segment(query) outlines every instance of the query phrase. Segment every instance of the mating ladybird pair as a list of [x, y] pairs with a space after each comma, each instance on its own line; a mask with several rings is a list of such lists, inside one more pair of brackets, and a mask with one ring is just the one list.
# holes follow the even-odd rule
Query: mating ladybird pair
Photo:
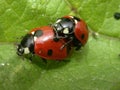
[[20, 56], [27, 54], [35, 54], [39, 56], [44, 59], [61, 60], [65, 59], [69, 54], [72, 48], [75, 47], [76, 50], [78, 50], [83, 46], [85, 45], [88, 39], [88, 31], [86, 23], [82, 20], [76, 17], [72, 16], [65, 16], [61, 18], [60, 18], [53, 24], [49, 26], [47, 26], [39, 27], [34, 29], [24, 36], [20, 44], [18, 44], [17, 53]]

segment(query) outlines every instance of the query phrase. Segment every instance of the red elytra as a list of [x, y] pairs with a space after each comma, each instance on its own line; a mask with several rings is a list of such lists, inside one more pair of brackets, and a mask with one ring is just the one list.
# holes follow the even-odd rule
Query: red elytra
[[79, 18], [72, 16], [64, 16], [64, 18], [68, 18], [73, 19], [78, 21], [75, 23], [75, 25], [74, 32], [76, 37], [81, 43], [83, 46], [87, 43], [88, 37], [88, 32], [89, 34], [88, 28], [86, 24], [82, 19], [78, 20]]
[[76, 23], [75, 27], [75, 31], [74, 31], [76, 38], [83, 44], [81, 45], [85, 45], [87, 43], [88, 37], [88, 31], [86, 23], [82, 20], [81, 20], [77, 23]]
[[[50, 26], [45, 26], [36, 28], [31, 31], [31, 32], [24, 36], [24, 37], [20, 44], [18, 44], [17, 53], [20, 57], [21, 56], [24, 54], [29, 54], [29, 53], [38, 55], [39, 56], [42, 58], [46, 59], [59, 60], [63, 60], [68, 56], [70, 52], [72, 47], [76, 47], [77, 49], [75, 50], [79, 50], [82, 45], [83, 47], [86, 43], [88, 39], [88, 35], [89, 31], [88, 31], [86, 23], [82, 20], [76, 17], [72, 16], [65, 16], [61, 18], [63, 18], [63, 22], [60, 21], [55, 24], [55, 26], [54, 25]], [[61, 31], [60, 34], [63, 30], [69, 30], [68, 33], [66, 33], [66, 31], [63, 33], [68, 37], [64, 37], [64, 35], [63, 36], [63, 38], [59, 38], [59, 35], [57, 40], [55, 39], [57, 35], [58, 32]], [[65, 19], [64, 18], [68, 18], [71, 20], [65, 21], [64, 21]], [[70, 33], [69, 32], [72, 28], [72, 34]], [[56, 26], [56, 24], [57, 24], [59, 25]], [[60, 28], [61, 30], [59, 30]]]
[[61, 60], [65, 59], [68, 55], [70, 51], [70, 48], [67, 46], [61, 49], [62, 46], [66, 43], [64, 39], [60, 39], [59, 41], [55, 41], [54, 38], [55, 35], [52, 27], [50, 26], [43, 26], [45, 27], [41, 27], [33, 29], [30, 33], [34, 32], [38, 30], [41, 30], [43, 34], [41, 36], [37, 37], [34, 43], [34, 50], [35, 54], [41, 57], [42, 58], [46, 59]]
[[63, 18], [73, 18], [73, 16], [68, 15], [70, 16], [65, 15], [67, 16], [63, 16]]

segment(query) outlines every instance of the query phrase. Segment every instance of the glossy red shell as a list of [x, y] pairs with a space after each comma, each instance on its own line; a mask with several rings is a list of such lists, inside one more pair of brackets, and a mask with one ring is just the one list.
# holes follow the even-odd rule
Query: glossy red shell
[[66, 42], [62, 39], [61, 39], [58, 41], [57, 42], [53, 40], [54, 38], [54, 32], [52, 27], [48, 26], [45, 26], [43, 27], [36, 28], [31, 31], [31, 33], [37, 30], [42, 30], [43, 34], [39, 37], [36, 39], [35, 44], [34, 50], [35, 54], [45, 59], [61, 60], [65, 59], [68, 55], [70, 53], [68, 51], [70, 50], [66, 47], [62, 49], [61, 48], [65, 43]]
[[83, 45], [85, 45], [87, 43], [88, 37], [88, 33], [89, 33], [86, 23], [82, 20], [80, 20], [80, 21], [76, 23], [75, 28], [75, 32], [74, 30], [75, 35], [77, 38], [82, 44]]
[[[86, 24], [83, 20], [79, 19], [81, 20], [76, 22], [78, 23], [75, 24], [74, 34], [75, 33], [76, 38], [80, 41], [82, 45], [85, 45], [87, 43], [88, 37], [89, 32]], [[69, 19], [73, 18], [74, 20], [74, 17], [72, 16], [64, 16], [64, 18], [71, 18]]]

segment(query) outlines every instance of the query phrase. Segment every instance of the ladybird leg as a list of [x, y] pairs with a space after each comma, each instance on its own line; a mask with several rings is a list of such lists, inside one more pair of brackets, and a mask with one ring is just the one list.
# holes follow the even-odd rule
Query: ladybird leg
[[63, 45], [61, 46], [60, 50], [61, 50], [66, 46], [73, 41], [73, 38], [70, 39], [70, 40]]
[[66, 36], [55, 36], [54, 38], [59, 39], [63, 39], [68, 37]]
[[30, 61], [32, 62], [34, 55], [35, 54], [31, 54], [29, 58]]
[[55, 37], [52, 39], [56, 42], [59, 41], [59, 38]]
[[66, 36], [62, 36], [58, 35], [58, 33], [54, 28], [55, 36], [53, 39], [55, 41], [59, 41], [57, 40], [61, 39], [69, 37], [65, 35]]
[[59, 41], [60, 38], [57, 37], [59, 37], [57, 31], [55, 30], [54, 29], [55, 33], [55, 37], [52, 39], [56, 42]]
[[82, 44], [80, 42], [76, 47], [75, 51], [76, 50], [77, 51], [81, 48]]
[[62, 36], [64, 37], [60, 36], [56, 36], [52, 39], [56, 42], [59, 41], [61, 39], [67, 38], [67, 36]]

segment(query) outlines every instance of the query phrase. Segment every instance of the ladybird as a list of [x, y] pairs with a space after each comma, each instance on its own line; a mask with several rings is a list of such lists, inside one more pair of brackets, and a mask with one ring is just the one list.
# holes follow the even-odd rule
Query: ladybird
[[64, 39], [54, 40], [55, 34], [53, 28], [54, 27], [48, 26], [42, 26], [44, 27], [39, 27], [32, 30], [27, 34], [24, 36], [20, 43], [19, 45], [18, 43], [17, 54], [20, 56], [27, 54], [31, 54], [30, 53], [34, 55], [34, 54], [37, 55], [43, 59], [58, 60], [64, 60], [69, 54], [71, 50], [70, 45], [63, 48], [62, 48], [66, 42], [66, 40]]
[[72, 47], [76, 47], [76, 50], [78, 50], [82, 47], [80, 46], [84, 46], [86, 43], [88, 39], [88, 33], [89, 33], [86, 23], [81, 19], [77, 17], [73, 16], [65, 16], [63, 17], [58, 19], [52, 26], [54, 28], [55, 36], [56, 41], [57, 39], [66, 38], [68, 42], [67, 41], [66, 45], [70, 43], [74, 46]]

